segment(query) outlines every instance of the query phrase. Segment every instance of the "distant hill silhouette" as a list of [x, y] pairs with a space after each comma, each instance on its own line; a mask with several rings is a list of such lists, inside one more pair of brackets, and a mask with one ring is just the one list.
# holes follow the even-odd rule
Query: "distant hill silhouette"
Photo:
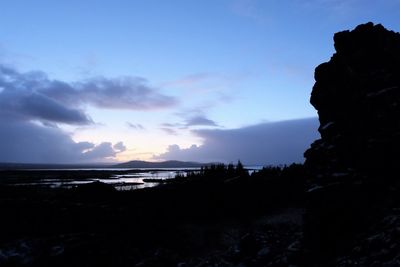
[[205, 163], [191, 162], [177, 161], [173, 160], [160, 162], [153, 162], [134, 160], [135, 161], [131, 161], [119, 164], [114, 165], [111, 167], [120, 168], [193, 168], [211, 165], [212, 163]]

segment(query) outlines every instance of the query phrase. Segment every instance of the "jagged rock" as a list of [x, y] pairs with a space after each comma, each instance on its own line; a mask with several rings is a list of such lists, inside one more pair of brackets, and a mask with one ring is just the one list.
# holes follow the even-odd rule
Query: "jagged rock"
[[312, 91], [310, 102], [317, 109], [320, 122], [319, 130], [321, 138], [313, 143], [310, 149], [305, 152], [305, 165], [309, 173], [308, 197], [309, 201], [305, 233], [310, 250], [321, 257], [334, 256], [352, 246], [356, 236], [369, 226], [389, 205], [395, 205], [399, 186], [396, 181], [400, 168], [400, 99], [400, 34], [386, 29], [380, 24], [367, 23], [358, 26], [353, 30], [336, 33], [334, 39], [336, 52], [329, 61], [318, 66], [315, 71], [315, 84]]
[[367, 23], [357, 27], [352, 31], [338, 32], [334, 37], [336, 52], [329, 61], [318, 66], [315, 71], [315, 78], [316, 82], [313, 88], [310, 102], [318, 111], [320, 123], [319, 131], [321, 135], [321, 139], [315, 142], [305, 154], [307, 166], [311, 169], [321, 170], [327, 173], [338, 172], [346, 172], [350, 169], [355, 169], [359, 172], [368, 173], [375, 170], [381, 171], [382, 167], [400, 168], [400, 156], [397, 152], [400, 146], [400, 34], [387, 30], [380, 24]]

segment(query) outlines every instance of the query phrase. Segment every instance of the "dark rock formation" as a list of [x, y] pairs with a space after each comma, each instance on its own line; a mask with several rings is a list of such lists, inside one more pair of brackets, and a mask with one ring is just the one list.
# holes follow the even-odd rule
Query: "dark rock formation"
[[359, 26], [352, 31], [338, 32], [334, 37], [336, 52], [329, 62], [319, 65], [315, 71], [315, 83], [311, 97], [311, 103], [318, 111], [320, 123], [319, 131], [322, 138], [314, 143], [311, 149], [306, 152], [307, 165], [313, 169], [318, 169], [327, 174], [350, 172], [354, 169], [359, 172], [368, 174], [372, 171], [400, 167], [400, 137], [400, 34], [387, 30], [380, 24], [367, 23]]
[[400, 165], [400, 34], [386, 29], [380, 24], [367, 23], [359, 26], [353, 30], [336, 33], [334, 37], [336, 52], [329, 61], [318, 66], [315, 71], [315, 83], [311, 96], [311, 103], [318, 111], [320, 123], [319, 131], [322, 139], [315, 141], [305, 153], [306, 160], [305, 164], [310, 174], [308, 189], [309, 209], [306, 232], [309, 248], [322, 258], [336, 255], [352, 246], [358, 235], [375, 223], [382, 214], [398, 205], [397, 193], [399, 188], [397, 180]]

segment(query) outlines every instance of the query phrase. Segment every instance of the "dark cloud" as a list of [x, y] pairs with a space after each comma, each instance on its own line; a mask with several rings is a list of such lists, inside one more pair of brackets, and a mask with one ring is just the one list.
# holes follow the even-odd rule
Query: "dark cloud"
[[169, 135], [178, 135], [178, 130], [185, 130], [191, 127], [196, 126], [207, 126], [218, 127], [218, 125], [213, 121], [209, 119], [202, 115], [196, 115], [188, 118], [183, 122], [181, 123], [162, 123], [160, 129]]
[[206, 162], [212, 161], [225, 162], [237, 161], [239, 159], [248, 164], [289, 164], [293, 162], [304, 162], [303, 153], [315, 139], [320, 138], [317, 129], [319, 124], [317, 118], [312, 118], [308, 119], [303, 119], [260, 124], [243, 128], [227, 130], [213, 129], [193, 131], [204, 140], [204, 144], [200, 146], [193, 145], [191, 148], [183, 149], [176, 145], [169, 146], [167, 152], [160, 155], [154, 156], [155, 159], [195, 161]]
[[176, 105], [177, 101], [174, 97], [163, 95], [159, 93], [153, 88], [149, 87], [144, 79], [128, 77], [122, 77], [113, 79], [98, 78], [76, 84], [81, 99], [87, 103], [89, 103], [101, 108], [137, 110], [147, 110], [168, 108]]
[[185, 124], [187, 127], [192, 126], [218, 126], [215, 122], [211, 120], [206, 118], [206, 117], [200, 115], [187, 119]]
[[113, 147], [113, 149], [119, 152], [123, 152], [126, 151], [126, 146], [122, 143], [124, 142], [120, 142], [116, 143]]
[[84, 152], [83, 152], [81, 156], [86, 159], [92, 161], [98, 160], [111, 159], [115, 157], [117, 153], [112, 144], [113, 143], [108, 142], [104, 142], [94, 147], [93, 148]]
[[176, 98], [161, 94], [155, 89], [147, 85], [146, 79], [131, 77], [124, 77], [108, 79], [103, 77], [99, 77], [71, 83], [62, 81], [49, 79], [45, 73], [41, 72], [35, 72], [21, 73], [14, 69], [0, 64], [0, 117], [7, 117], [11, 116], [15, 119], [26, 120], [36, 120], [69, 124], [88, 124], [92, 123], [91, 119], [83, 112], [82, 108], [86, 105], [92, 105], [96, 107], [112, 109], [143, 110], [160, 109], [174, 106], [177, 102]]
[[101, 108], [135, 110], [147, 110], [160, 109], [172, 107], [177, 104], [177, 99], [173, 97], [164, 95], [160, 93], [154, 88], [147, 85], [147, 81], [143, 78], [131, 77], [122, 77], [109, 79], [102, 77], [97, 77], [82, 81], [68, 84], [58, 81], [52, 81], [47, 87], [42, 90], [46, 95], [63, 102], [73, 104], [89, 104]]
[[88, 142], [74, 142], [70, 136], [57, 127], [50, 127], [27, 121], [12, 120], [0, 118], [0, 162], [14, 162], [37, 163], [81, 163], [111, 161], [115, 157], [117, 153], [122, 152], [123, 143], [117, 143], [113, 148], [111, 143], [102, 143], [98, 145]]
[[[83, 111], [84, 106], [91, 105], [102, 108], [140, 110], [156, 109], [169, 107], [176, 104], [176, 99], [159, 93], [153, 88], [149, 87], [144, 79], [127, 77], [111, 79], [100, 77], [72, 83], [49, 79], [44, 72], [33, 72], [21, 73], [13, 68], [0, 64], [0, 162], [55, 163], [77, 163], [110, 161], [114, 159], [117, 154], [127, 150], [122, 141], [113, 145], [107, 141], [97, 145], [87, 142], [74, 142], [70, 136], [58, 127], [59, 123], [74, 125], [85, 125], [93, 123], [89, 116]], [[143, 128], [140, 124], [136, 124], [136, 128]]]
[[181, 123], [165, 123], [161, 124], [162, 128], [160, 129], [166, 129], [166, 132], [172, 133], [173, 130], [176, 134], [176, 129], [187, 129], [193, 126], [207, 126], [218, 127], [219, 125], [215, 122], [214, 121], [207, 118], [203, 115], [196, 115], [188, 117], [186, 114], [186, 119]]
[[21, 74], [14, 70], [0, 65], [0, 117], [12, 118], [18, 120], [36, 120], [59, 123], [74, 124], [90, 124], [92, 121], [80, 108], [72, 108], [42, 93], [40, 89], [46, 87], [47, 81], [44, 74], [39, 72], [34, 72]]
[[40, 93], [34, 92], [17, 92], [6, 90], [0, 93], [0, 116], [10, 116], [16, 119], [27, 120], [38, 120], [50, 122], [81, 125], [82, 124], [88, 124], [92, 123], [91, 119], [81, 110], [67, 107], [56, 101]]
[[145, 129], [144, 126], [138, 123], [134, 124], [135, 123], [126, 122], [127, 126], [130, 128], [137, 130], [143, 130]]

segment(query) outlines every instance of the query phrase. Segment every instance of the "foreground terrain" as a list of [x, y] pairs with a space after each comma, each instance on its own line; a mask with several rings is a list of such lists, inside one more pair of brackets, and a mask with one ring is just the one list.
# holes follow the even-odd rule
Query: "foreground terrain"
[[290, 261], [301, 263], [303, 261], [299, 246], [302, 239], [302, 218], [304, 210], [304, 196], [302, 188], [303, 167], [298, 164], [282, 170], [278, 168], [266, 169], [250, 177], [244, 169], [230, 167], [218, 166], [189, 177], [178, 177], [174, 182], [154, 188], [123, 192], [116, 191], [112, 186], [96, 182], [71, 189], [58, 189], [6, 186], [0, 188], [0, 209], [2, 210], [0, 250], [0, 262], [2, 266], [210, 266], [231, 266], [241, 263], [251, 266], [268, 265], [272, 266], [285, 265]]

